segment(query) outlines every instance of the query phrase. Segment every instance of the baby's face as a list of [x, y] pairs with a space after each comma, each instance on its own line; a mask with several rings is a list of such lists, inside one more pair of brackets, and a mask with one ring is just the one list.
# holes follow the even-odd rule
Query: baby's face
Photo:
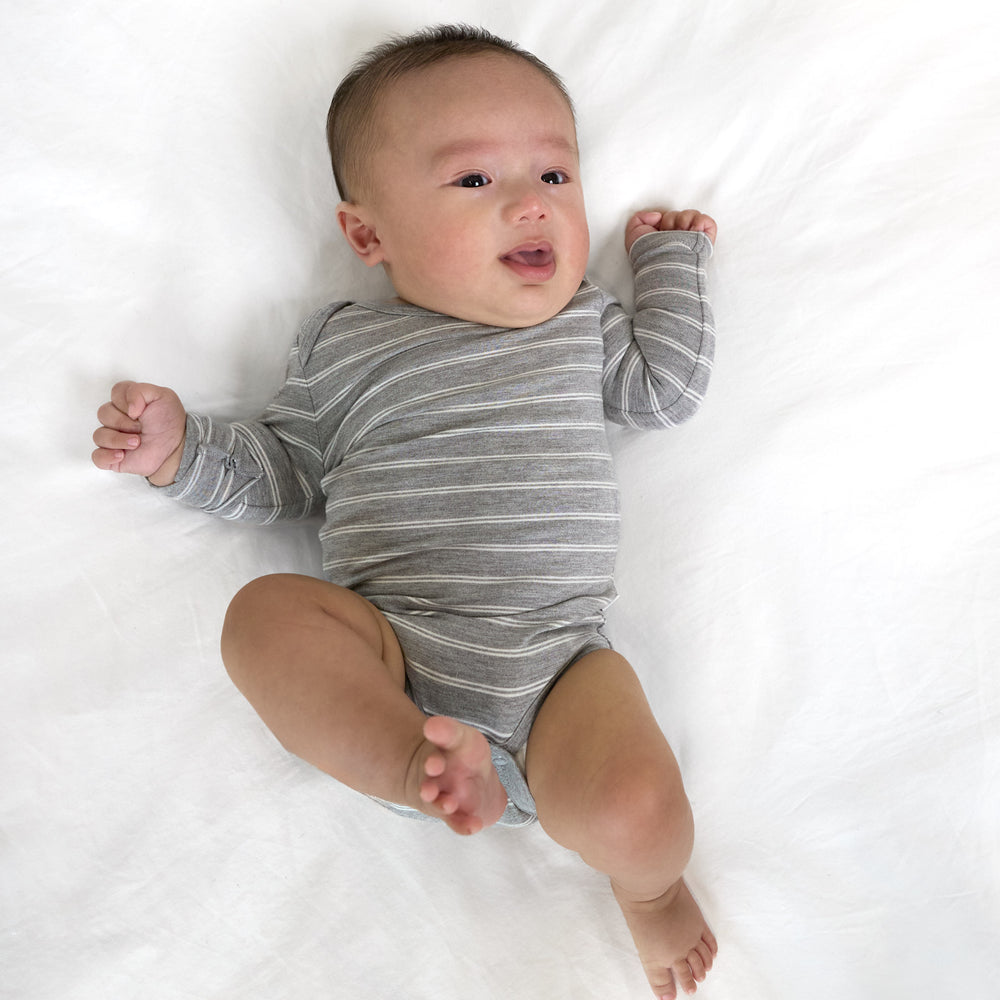
[[569, 302], [582, 281], [587, 263], [589, 243], [573, 117], [564, 97], [541, 73], [517, 57], [490, 54], [453, 58], [405, 76], [384, 98], [380, 113], [381, 143], [373, 158], [368, 194], [362, 203], [377, 237], [376, 257], [367, 263], [383, 263], [400, 298], [424, 308], [488, 325], [523, 328], [551, 318]]

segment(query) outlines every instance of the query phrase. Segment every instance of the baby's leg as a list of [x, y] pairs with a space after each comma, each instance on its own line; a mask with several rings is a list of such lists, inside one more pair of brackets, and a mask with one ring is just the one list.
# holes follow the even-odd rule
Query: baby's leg
[[235, 597], [227, 614], [222, 641], [223, 660], [234, 682], [285, 748], [360, 792], [410, 807], [444, 820], [457, 833], [473, 833], [495, 822], [503, 813], [507, 798], [491, 761], [489, 746], [482, 734], [451, 719], [428, 719], [405, 694], [404, 658], [390, 624], [375, 607], [355, 593], [317, 579], [291, 575], [273, 575], [252, 582]]
[[633, 670], [620, 655], [606, 650], [583, 657], [559, 679], [540, 709], [527, 744], [527, 780], [537, 805], [540, 824], [555, 841], [579, 853], [588, 864], [610, 877], [614, 893], [630, 929], [647, 976], [657, 998], [674, 998], [680, 990], [692, 993], [711, 965], [718, 946], [682, 877], [693, 846], [693, 820], [676, 761], [653, 716]]

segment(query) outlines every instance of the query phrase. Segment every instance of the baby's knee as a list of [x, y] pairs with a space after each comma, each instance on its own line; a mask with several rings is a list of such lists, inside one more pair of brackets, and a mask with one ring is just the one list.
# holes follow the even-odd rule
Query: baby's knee
[[315, 614], [324, 589], [333, 586], [320, 580], [295, 574], [271, 574], [253, 580], [242, 587], [231, 600], [225, 616], [222, 633], [223, 658], [228, 661], [227, 653], [231, 654], [264, 644]]
[[672, 854], [678, 851], [689, 853], [693, 840], [693, 819], [690, 805], [678, 770], [672, 759], [662, 761], [654, 758], [647, 760], [627, 760], [609, 768], [600, 783], [601, 787], [594, 799], [593, 819], [594, 831], [612, 854], [634, 858], [653, 858], [667, 850]]
[[272, 574], [255, 579], [243, 586], [232, 599], [228, 607], [223, 627], [223, 637], [235, 631], [241, 631], [275, 610], [286, 598], [289, 580], [293, 578], [285, 574]]
[[276, 610], [282, 599], [281, 576], [270, 575], [253, 580], [241, 588], [231, 600], [224, 619], [221, 638], [223, 659], [228, 669], [240, 658], [248, 646], [252, 647], [259, 642], [262, 623]]
[[280, 573], [262, 576], [251, 581], [242, 587], [232, 599], [227, 614], [227, 622], [232, 624], [244, 622], [249, 624], [276, 617], [284, 618], [291, 614], [299, 617], [321, 611], [335, 617], [337, 608], [342, 604], [356, 603], [362, 600], [350, 591], [317, 578], [297, 574]]
[[251, 613], [263, 604], [269, 604], [275, 595], [280, 593], [281, 581], [285, 578], [285, 574], [272, 574], [257, 578], [244, 585], [231, 600], [229, 610], [236, 614]]

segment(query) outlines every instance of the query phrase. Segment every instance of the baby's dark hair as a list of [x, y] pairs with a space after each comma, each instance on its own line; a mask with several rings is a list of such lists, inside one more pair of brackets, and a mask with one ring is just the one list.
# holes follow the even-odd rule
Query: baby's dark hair
[[482, 28], [459, 24], [430, 27], [410, 35], [393, 37], [373, 49], [359, 60], [336, 89], [327, 118], [327, 137], [336, 184], [342, 200], [356, 199], [365, 186], [365, 168], [377, 143], [377, 107], [386, 88], [405, 74], [450, 58], [488, 53], [500, 53], [520, 58], [540, 72], [559, 90], [573, 113], [572, 101], [560, 77], [538, 58], [512, 42], [501, 38]]

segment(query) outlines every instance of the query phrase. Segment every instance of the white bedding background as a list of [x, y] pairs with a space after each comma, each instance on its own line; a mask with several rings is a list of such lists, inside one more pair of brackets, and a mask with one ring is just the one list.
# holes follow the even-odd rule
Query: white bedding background
[[1000, 193], [1000, 18], [988, 4], [765, 0], [576, 2], [237, 0], [7, 0], [0, 8], [0, 407], [3, 525], [0, 546], [0, 995], [6, 1000], [369, 1000], [645, 998], [648, 990], [607, 885], [540, 831], [495, 830], [468, 840], [392, 816], [286, 755], [225, 677], [216, 645], [226, 604], [241, 584], [270, 571], [317, 572], [316, 524], [261, 528], [223, 523], [172, 505], [137, 480], [98, 473], [88, 462], [95, 411], [118, 378], [170, 384], [191, 408], [233, 417], [254, 415], [278, 385], [297, 324], [322, 302], [385, 288], [352, 258], [336, 231], [322, 126], [331, 92], [354, 58], [389, 32], [463, 19], [515, 38], [563, 74], [577, 101], [593, 241], [592, 277], [629, 299], [621, 229], [638, 207], [700, 207], [720, 222], [711, 275], [719, 332], [718, 363], [707, 404], [691, 424], [659, 435], [614, 431], [625, 518], [612, 637], [638, 670], [681, 762], [699, 829], [689, 878], [721, 942], [717, 967], [699, 995], [709, 1000], [890, 1000], [931, 997], [991, 1000], [1000, 988], [1000, 493], [997, 306]]

